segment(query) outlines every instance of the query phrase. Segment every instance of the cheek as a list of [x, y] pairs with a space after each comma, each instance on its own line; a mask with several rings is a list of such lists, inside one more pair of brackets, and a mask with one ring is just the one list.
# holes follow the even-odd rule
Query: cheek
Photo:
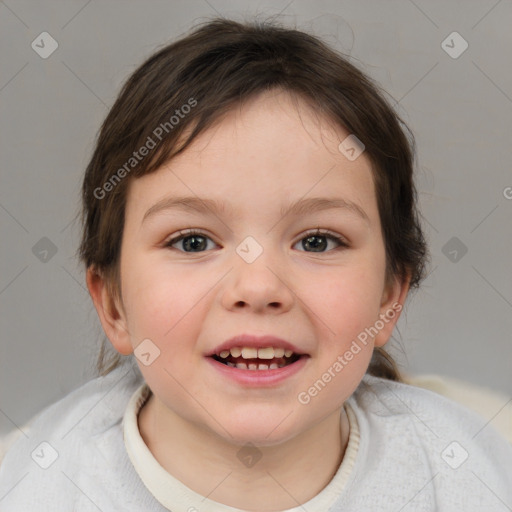
[[340, 269], [323, 279], [315, 289], [312, 308], [330, 329], [332, 335], [339, 339], [346, 341], [347, 337], [356, 335], [363, 329], [374, 322], [378, 317], [382, 291], [382, 282], [383, 278], [378, 271], [363, 266]]
[[315, 378], [303, 386], [303, 394], [297, 398], [303, 397], [314, 402], [319, 406], [337, 407], [352, 394], [359, 384], [367, 369], [372, 356], [374, 346], [373, 335], [370, 329], [378, 318], [380, 298], [376, 291], [377, 287], [369, 282], [368, 275], [360, 274], [353, 271], [332, 281], [326, 288], [320, 302], [316, 307], [320, 320], [316, 322], [319, 334], [318, 338], [325, 340], [318, 348]]
[[165, 266], [156, 264], [133, 265], [131, 271], [126, 272], [123, 282], [123, 294], [125, 302], [127, 318], [132, 341], [136, 342], [138, 338], [150, 338], [164, 348], [168, 339], [176, 337], [174, 334], [183, 330], [185, 326], [189, 327], [189, 317], [193, 317], [197, 306], [204, 293], [201, 286], [193, 285], [185, 272], [166, 272]]
[[147, 383], [156, 388], [164, 386], [175, 400], [180, 400], [180, 386], [175, 386], [171, 375], [180, 382], [186, 382], [190, 369], [182, 362], [194, 360], [196, 348], [195, 341], [200, 335], [202, 324], [201, 318], [205, 313], [205, 302], [200, 300], [205, 294], [205, 290], [191, 284], [185, 273], [175, 273], [167, 279], [164, 274], [153, 267], [142, 273], [134, 274], [126, 281], [125, 294], [127, 298], [126, 310], [131, 341], [134, 348], [143, 340], [149, 339], [153, 345], [149, 345], [158, 356], [147, 366], [138, 360], [139, 367]]

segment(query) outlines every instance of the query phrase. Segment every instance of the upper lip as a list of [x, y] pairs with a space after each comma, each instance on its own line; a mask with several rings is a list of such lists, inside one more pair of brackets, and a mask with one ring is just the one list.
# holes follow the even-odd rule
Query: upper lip
[[302, 351], [299, 348], [287, 341], [272, 335], [257, 336], [249, 334], [239, 334], [225, 341], [205, 355], [210, 356], [219, 355], [222, 351], [237, 347], [244, 348], [242, 347], [262, 348], [269, 347], [278, 348], [282, 348], [286, 350], [292, 350], [295, 354], [302, 355], [306, 353]]

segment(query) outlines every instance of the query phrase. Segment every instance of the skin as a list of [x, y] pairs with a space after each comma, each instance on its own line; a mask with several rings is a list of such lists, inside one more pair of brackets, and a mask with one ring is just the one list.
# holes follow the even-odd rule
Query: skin
[[[130, 182], [121, 252], [121, 301], [109, 295], [105, 280], [91, 268], [87, 275], [88, 286], [104, 329], [113, 346], [122, 354], [130, 354], [142, 340], [149, 338], [162, 353], [150, 366], [138, 364], [153, 394], [139, 414], [139, 427], [142, 437], [159, 463], [187, 486], [210, 499], [246, 510], [280, 510], [297, 506], [316, 496], [329, 482], [341, 464], [350, 429], [342, 406], [363, 378], [375, 346], [383, 346], [390, 337], [399, 313], [305, 406], [297, 400], [349, 347], [354, 339], [397, 302], [404, 304], [409, 284], [395, 280], [386, 285], [384, 245], [369, 158], [364, 154], [350, 162], [337, 148], [349, 132], [312, 112], [301, 99], [297, 106], [286, 91], [274, 90], [257, 96], [226, 115], [217, 125], [201, 135], [187, 150], [154, 173]], [[271, 334], [288, 340], [310, 356], [304, 368], [284, 382], [267, 388], [248, 388], [227, 380], [206, 361], [205, 354], [227, 339], [239, 333]], [[164, 209], [142, 221], [146, 211], [163, 198], [191, 194], [226, 202], [227, 211], [203, 214]], [[346, 209], [326, 210], [300, 216], [282, 216], [279, 208], [295, 200], [312, 197], [343, 198], [358, 205], [365, 213], [368, 221]], [[189, 227], [203, 231], [208, 245], [202, 252], [186, 252], [183, 241], [168, 247], [164, 244]], [[303, 244], [315, 229], [328, 230], [345, 238], [348, 248], [320, 236], [327, 245], [320, 253]], [[245, 262], [235, 249], [249, 235], [263, 247], [263, 253], [252, 263]], [[237, 457], [237, 451], [249, 441], [258, 447], [262, 457], [253, 467], [245, 467]]]

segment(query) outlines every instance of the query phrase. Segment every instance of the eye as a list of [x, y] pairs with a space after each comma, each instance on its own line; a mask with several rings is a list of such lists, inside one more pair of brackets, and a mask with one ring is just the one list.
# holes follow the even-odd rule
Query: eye
[[329, 252], [325, 250], [328, 246], [329, 242], [334, 243], [338, 246], [333, 249], [345, 248], [348, 247], [348, 243], [340, 236], [333, 233], [322, 231], [318, 228], [317, 230], [306, 234], [306, 236], [300, 240], [297, 244], [301, 242], [305, 252]]
[[180, 231], [180, 235], [169, 240], [165, 243], [165, 247], [172, 247], [177, 244], [181, 244], [181, 249], [178, 246], [178, 250], [185, 252], [203, 252], [207, 247], [209, 241], [216, 245], [211, 238], [200, 232], [192, 229]]
[[[192, 229], [180, 231], [180, 235], [172, 238], [165, 243], [165, 247], [169, 247], [174, 248], [175, 245], [180, 244], [176, 248], [181, 251], [191, 253], [204, 252], [208, 247], [208, 241], [212, 242], [213, 246], [217, 245], [210, 237], [199, 231]], [[334, 250], [339, 248], [348, 247], [348, 244], [343, 237], [335, 234], [318, 229], [308, 233], [300, 240], [295, 245], [302, 242], [302, 246], [305, 252], [326, 252], [330, 242], [335, 244]]]

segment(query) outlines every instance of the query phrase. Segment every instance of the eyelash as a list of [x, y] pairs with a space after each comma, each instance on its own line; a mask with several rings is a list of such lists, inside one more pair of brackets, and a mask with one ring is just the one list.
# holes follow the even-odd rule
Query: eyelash
[[[303, 234], [301, 238], [296, 243], [308, 238], [315, 236], [321, 236], [333, 240], [339, 244], [340, 246], [330, 251], [326, 251], [320, 252], [320, 254], [350, 247], [346, 239], [332, 232], [325, 230], [321, 230], [318, 228], [315, 230], [311, 230]], [[165, 247], [172, 248], [172, 245], [186, 238], [194, 236], [201, 236], [212, 240], [207, 234], [193, 228], [180, 231], [178, 236], [172, 238], [165, 243]], [[191, 254], [195, 252], [180, 251]], [[199, 251], [203, 253], [207, 251]], [[305, 253], [309, 251], [301, 251]], [[312, 251], [313, 255], [316, 252]]]

